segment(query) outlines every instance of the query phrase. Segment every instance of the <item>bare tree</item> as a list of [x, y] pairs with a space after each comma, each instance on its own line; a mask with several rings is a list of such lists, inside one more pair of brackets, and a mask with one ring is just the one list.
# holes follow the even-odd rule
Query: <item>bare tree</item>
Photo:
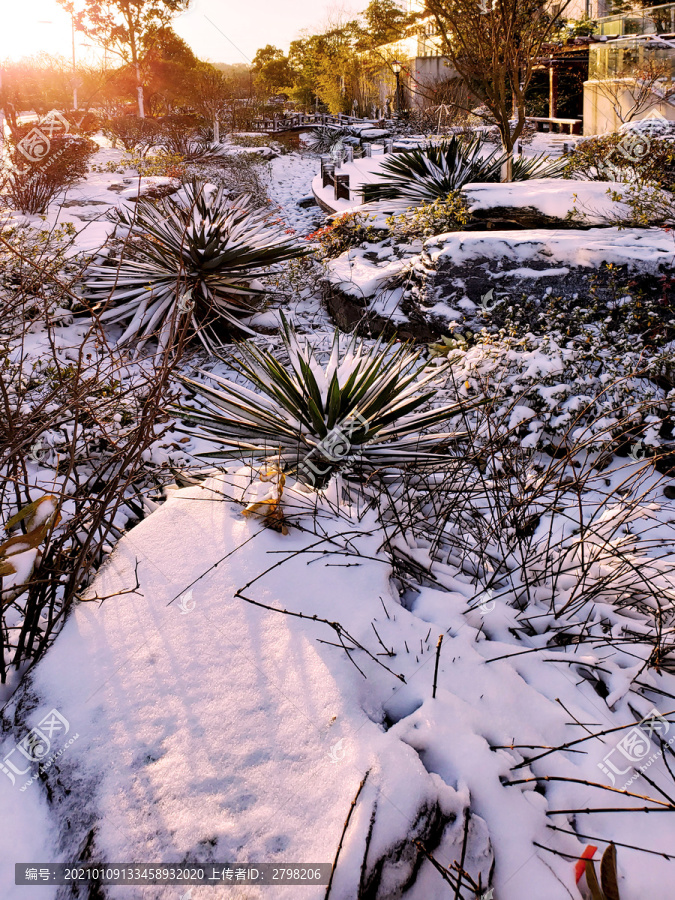
[[497, 122], [503, 147], [509, 155], [507, 181], [511, 178], [511, 161], [515, 144], [525, 125], [525, 95], [543, 46], [559, 25], [561, 17], [570, 0], [564, 0], [553, 15], [546, 0], [427, 0], [427, 9], [435, 19], [441, 40], [442, 50], [466, 85], [470, 93], [485, 105]]
[[647, 58], [622, 76], [610, 76], [596, 80], [598, 93], [609, 102], [618, 120], [622, 123], [630, 122], [638, 115], [651, 107], [659, 100], [668, 100], [675, 92], [672, 82], [669, 78], [672, 68], [667, 61], [653, 58]]
[[227, 101], [230, 96], [227, 83], [220, 71], [212, 67], [205, 68], [197, 74], [195, 86], [195, 103], [199, 111], [213, 122], [213, 137], [215, 144], [220, 142], [220, 117], [225, 112]]

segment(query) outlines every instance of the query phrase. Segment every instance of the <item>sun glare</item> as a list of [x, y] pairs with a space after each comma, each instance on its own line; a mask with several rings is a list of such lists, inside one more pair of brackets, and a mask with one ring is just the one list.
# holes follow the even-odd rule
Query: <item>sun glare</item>
[[[0, 36], [0, 61], [8, 59], [15, 60], [45, 52], [50, 54], [70, 57], [72, 50], [71, 26], [70, 17], [55, 0], [31, 0], [27, 3], [13, 3], [9, 0], [2, 0], [2, 6]], [[79, 57], [87, 48], [83, 46], [84, 38], [77, 34], [76, 47]]]

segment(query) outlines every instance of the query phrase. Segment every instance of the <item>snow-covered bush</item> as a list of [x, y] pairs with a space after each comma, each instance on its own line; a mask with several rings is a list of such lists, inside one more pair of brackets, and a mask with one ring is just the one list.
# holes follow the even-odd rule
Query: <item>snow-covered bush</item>
[[190, 379], [182, 379], [206, 401], [202, 411], [183, 407], [176, 411], [222, 449], [201, 455], [207, 457], [268, 459], [295, 472], [301, 481], [321, 487], [328, 483], [333, 474], [344, 469], [385, 466], [402, 467], [441, 458], [439, 452], [455, 435], [423, 432], [459, 413], [461, 406], [455, 402], [420, 411], [435, 394], [440, 375], [436, 368], [427, 369], [420, 361], [421, 350], [413, 353], [404, 345], [369, 344], [351, 337], [341, 350], [338, 331], [327, 364], [321, 365], [310, 343], [298, 337], [284, 320], [284, 344], [289, 363], [279, 363], [278, 354], [261, 349], [250, 342], [240, 345], [241, 359], [231, 363], [248, 381], [255, 391], [208, 372], [216, 387]]
[[360, 211], [348, 212], [332, 218], [328, 224], [308, 236], [308, 240], [314, 240], [318, 241], [325, 256], [332, 258], [338, 256], [351, 247], [357, 246], [377, 239], [377, 234], [373, 224], [376, 217]]
[[204, 132], [205, 120], [198, 116], [181, 114], [172, 114], [164, 117], [157, 122], [157, 134], [154, 142], [170, 154], [193, 160], [205, 159], [213, 155], [212, 148], [213, 137]]
[[[3, 301], [11, 294], [16, 302], [4, 305], [5, 314], [0, 324], [0, 339], [9, 340], [17, 329], [45, 313], [54, 316], [59, 308], [77, 306], [77, 297], [74, 292], [76, 283], [81, 274], [81, 262], [78, 254], [74, 252], [75, 229], [70, 222], [48, 230], [36, 229], [26, 225], [7, 227], [0, 231], [0, 297]], [[58, 285], [53, 281], [58, 276]]]
[[249, 195], [251, 205], [260, 210], [271, 205], [269, 195], [270, 165], [255, 154], [224, 154], [215, 161], [194, 163], [188, 162], [186, 168], [188, 175], [199, 180], [205, 180], [218, 186], [231, 198], [244, 194]]
[[659, 116], [648, 116], [642, 119], [634, 119], [619, 126], [618, 130], [619, 134], [636, 133], [650, 137], [675, 137], [675, 122]]
[[92, 309], [108, 324], [127, 323], [119, 343], [137, 340], [140, 346], [155, 335], [162, 349], [179, 330], [184, 316], [207, 348], [212, 349], [223, 340], [229, 329], [250, 331], [239, 320], [242, 315], [253, 312], [259, 302], [261, 287], [256, 281], [257, 277], [279, 262], [307, 255], [310, 248], [301, 246], [277, 225], [271, 222], [268, 212], [251, 210], [247, 196], [229, 203], [222, 190], [194, 182], [184, 186], [181, 194], [156, 201], [140, 200], [132, 212], [119, 211], [118, 219], [128, 235], [128, 241], [103, 264], [92, 265], [87, 274], [85, 296]]
[[[497, 291], [487, 307], [466, 310], [464, 321], [475, 336], [485, 327], [494, 337], [501, 332], [507, 335], [521, 337], [530, 333], [543, 336], [555, 332], [560, 342], [574, 340], [578, 347], [613, 349], [617, 353], [643, 348], [652, 356], [654, 348], [663, 348], [675, 339], [675, 271], [665, 271], [661, 274], [632, 273], [621, 267], [607, 263], [588, 277], [585, 291], [572, 298], [561, 295], [551, 288], [537, 292], [531, 288], [519, 295], [508, 295]], [[472, 344], [476, 341], [470, 336], [468, 343]]]
[[451, 363], [452, 379], [448, 387], [449, 395], [472, 400], [489, 400], [495, 420], [500, 422], [502, 437], [528, 451], [537, 449], [555, 453], [562, 448], [581, 447], [588, 453], [613, 452], [618, 449], [625, 453], [638, 446], [643, 455], [654, 454], [670, 439], [675, 423], [675, 390], [659, 386], [659, 377], [673, 361], [672, 350], [647, 358], [637, 350], [620, 352], [598, 341], [562, 342], [559, 336], [546, 335], [539, 337], [530, 334], [522, 338], [492, 337], [484, 332], [473, 346], [457, 344], [447, 347], [447, 358]]
[[158, 136], [159, 127], [155, 119], [147, 118], [130, 115], [116, 117], [110, 117], [104, 121], [102, 129], [105, 136], [114, 142], [119, 141], [127, 152], [150, 148]]
[[566, 158], [567, 162], [563, 177], [581, 180], [631, 182], [654, 184], [661, 188], [672, 191], [675, 186], [675, 140], [660, 135], [645, 133], [633, 128], [623, 132], [592, 136], [577, 141], [573, 150]]
[[[40, 231], [31, 236], [21, 229], [2, 245], [3, 282], [0, 286], [0, 524], [0, 684], [10, 679], [11, 667], [20, 671], [44, 652], [60, 628], [68, 611], [129, 522], [143, 517], [153, 506], [147, 495], [162, 484], [160, 441], [169, 425], [161, 407], [175, 395], [169, 378], [181, 355], [133, 363], [110, 348], [100, 322], [83, 319], [74, 322], [68, 306], [73, 303], [72, 285], [80, 279], [85, 262], [69, 255], [64, 261], [61, 244], [52, 236], [40, 242]], [[177, 444], [174, 459], [184, 461]]]
[[469, 217], [468, 207], [465, 199], [459, 190], [448, 194], [446, 198], [440, 198], [430, 203], [415, 207], [398, 215], [393, 215], [386, 220], [394, 237], [406, 239], [425, 238], [463, 229], [467, 224]]

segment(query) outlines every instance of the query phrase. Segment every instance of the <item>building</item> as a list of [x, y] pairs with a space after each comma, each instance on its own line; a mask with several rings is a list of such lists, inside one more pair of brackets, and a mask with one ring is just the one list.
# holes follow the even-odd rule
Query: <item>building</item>
[[584, 134], [596, 134], [615, 130], [625, 121], [657, 115], [675, 122], [675, 2], [647, 8], [634, 6], [631, 10], [613, 14], [604, 2], [601, 11], [609, 13], [598, 17], [595, 32], [596, 41], [589, 48], [589, 66], [588, 79], [584, 84]]
[[[595, 23], [592, 35], [552, 44], [537, 63], [528, 98], [528, 112], [534, 116], [583, 120], [583, 133], [587, 135], [615, 131], [624, 121], [658, 115], [675, 122], [675, 2], [646, 8], [639, 7], [639, 0], [629, 11], [613, 12], [617, 5], [610, 0], [574, 0], [564, 11], [565, 18], [576, 20], [592, 19]], [[416, 25], [414, 33], [399, 41], [378, 48], [384, 61], [380, 78], [382, 104], [395, 93], [395, 80], [390, 62], [396, 60], [402, 63], [401, 80], [405, 106], [421, 108], [443, 104], [457, 74], [443, 54], [435, 21], [427, 16]], [[423, 0], [408, 0], [408, 11], [423, 12]]]

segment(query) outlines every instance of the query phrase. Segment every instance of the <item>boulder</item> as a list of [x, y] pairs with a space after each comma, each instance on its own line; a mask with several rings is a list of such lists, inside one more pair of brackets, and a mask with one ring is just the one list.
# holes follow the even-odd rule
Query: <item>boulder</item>
[[469, 183], [463, 189], [472, 217], [479, 223], [487, 223], [489, 227], [502, 228], [506, 225], [524, 228], [578, 228], [582, 226], [610, 226], [616, 222], [630, 220], [631, 210], [626, 204], [615, 199], [616, 192], [620, 192], [627, 187], [619, 183], [579, 181], [559, 178], [548, 178], [528, 181], [492, 184], [484, 183]]
[[675, 265], [675, 248], [671, 237], [660, 229], [593, 228], [586, 230], [573, 229], [478, 232], [456, 232], [428, 239], [415, 267], [424, 282], [423, 297], [428, 315], [440, 315], [444, 309], [451, 318], [459, 308], [465, 310], [494, 302], [506, 296], [517, 298], [534, 294], [540, 297], [550, 290], [571, 300], [588, 292], [590, 276], [599, 276], [601, 289], [605, 263], [624, 268], [626, 272], [656, 275], [672, 272]]

